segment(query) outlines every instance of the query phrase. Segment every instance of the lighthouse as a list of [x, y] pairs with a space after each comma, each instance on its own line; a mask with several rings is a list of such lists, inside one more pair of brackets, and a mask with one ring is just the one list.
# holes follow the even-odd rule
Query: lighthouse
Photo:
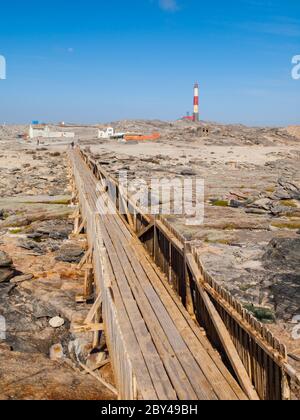
[[195, 122], [199, 122], [199, 87], [198, 83], [195, 83], [194, 88], [194, 104], [193, 121]]

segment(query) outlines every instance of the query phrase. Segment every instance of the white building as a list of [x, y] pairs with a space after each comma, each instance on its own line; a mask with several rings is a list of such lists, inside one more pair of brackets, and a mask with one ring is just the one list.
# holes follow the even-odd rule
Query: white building
[[114, 129], [111, 127], [109, 127], [105, 130], [98, 130], [98, 138], [101, 139], [109, 139], [114, 136]]
[[30, 125], [29, 132], [29, 138], [32, 139], [40, 137], [45, 138], [75, 138], [75, 133], [73, 132], [60, 132], [50, 131], [50, 130], [49, 126], [44, 126], [38, 125], [34, 126]]

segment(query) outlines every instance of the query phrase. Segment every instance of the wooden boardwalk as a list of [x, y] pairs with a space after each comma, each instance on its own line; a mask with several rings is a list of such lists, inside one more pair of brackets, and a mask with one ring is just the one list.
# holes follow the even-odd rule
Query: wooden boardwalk
[[[73, 179], [81, 215], [81, 227], [77, 226], [78, 233], [83, 226], [87, 235], [94, 274], [95, 288], [102, 301], [102, 315], [106, 337], [120, 399], [171, 400], [242, 400], [259, 398], [233, 344], [222, 320], [204, 291], [201, 292], [201, 297], [206, 304], [211, 317], [215, 320], [214, 327], [220, 334], [235, 376], [229, 371], [219, 353], [213, 348], [204, 331], [189, 312], [161, 269], [154, 262], [151, 256], [135, 234], [132, 223], [127, 223], [116, 213], [105, 188], [94, 175], [91, 169], [84, 160], [80, 149], [70, 152]], [[281, 399], [282, 369], [281, 364], [278, 368], [279, 389], [271, 399]], [[185, 257], [194, 273], [198, 274], [196, 265], [189, 255]], [[261, 380], [260, 395], [267, 392]], [[141, 229], [147, 231], [147, 226]], [[244, 347], [243, 352], [247, 355]]]
[[[98, 234], [90, 236], [94, 247], [99, 249], [105, 264], [106, 276], [103, 280], [101, 267], [97, 266], [99, 288], [102, 292], [104, 283], [111, 293], [111, 298], [104, 312], [104, 323], [110, 322], [110, 311], [115, 310], [123, 343], [119, 350], [127, 352], [131, 370], [121, 372], [124, 376], [117, 378], [117, 387], [121, 392], [130, 375], [134, 374], [136, 391], [141, 398], [153, 400], [168, 400], [185, 399], [189, 400], [246, 399], [245, 395], [201, 330], [188, 314], [177, 296], [166, 282], [164, 277], [150, 259], [143, 247], [128, 229], [118, 215], [96, 215], [97, 209], [96, 205], [106, 207], [100, 191], [96, 194], [98, 183], [77, 153], [73, 157], [78, 173], [77, 183], [82, 187], [81, 193], [86, 196], [84, 213], [90, 217], [90, 223], [94, 224], [93, 232]], [[116, 359], [114, 365], [121, 361], [122, 353], [118, 354], [112, 349], [118, 346], [114, 339], [121, 339], [109, 334], [109, 325], [106, 325], [109, 344]], [[120, 398], [134, 398], [133, 394], [125, 395]]]

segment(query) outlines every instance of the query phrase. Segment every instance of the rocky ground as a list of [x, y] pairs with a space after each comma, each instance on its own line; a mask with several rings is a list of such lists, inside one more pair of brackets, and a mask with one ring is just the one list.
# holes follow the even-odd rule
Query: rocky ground
[[[116, 176], [125, 171], [128, 177], [130, 194], [139, 193], [139, 203], [146, 206], [150, 197], [157, 208], [172, 202], [172, 197], [153, 192], [149, 188], [152, 178], [163, 179], [165, 186], [175, 179], [204, 179], [204, 223], [194, 226], [187, 214], [169, 216], [170, 221], [179, 232], [195, 244], [208, 271], [237, 297], [262, 321], [268, 323], [270, 327], [287, 345], [293, 365], [300, 370], [300, 147], [297, 128], [254, 128], [206, 123], [146, 121], [122, 121], [110, 124], [118, 131], [145, 133], [160, 132], [162, 136], [157, 142], [129, 143], [96, 139], [97, 131], [89, 127], [74, 128], [77, 142], [84, 147], [89, 147], [100, 163]], [[33, 362], [32, 354], [38, 354], [48, 365], [50, 346], [60, 343], [67, 359], [72, 360], [68, 347], [76, 338], [69, 335], [69, 323], [86, 313], [87, 307], [75, 305], [74, 296], [81, 290], [82, 280], [74, 268], [74, 262], [80, 259], [83, 244], [69, 242], [67, 238], [72, 227], [66, 218], [69, 213], [64, 152], [65, 144], [42, 141], [39, 149], [32, 143], [25, 146], [23, 140], [17, 140], [17, 135], [25, 131], [25, 127], [0, 127], [0, 210], [1, 250], [7, 252], [0, 257], [0, 310], [14, 326], [20, 324], [20, 331], [8, 333], [8, 343], [14, 350], [11, 360], [13, 372], [16, 359], [26, 357]], [[67, 322], [57, 330], [48, 326], [52, 316], [60, 316]], [[10, 385], [10, 373], [5, 373], [0, 361], [0, 375], [5, 378], [9, 395], [15, 387]], [[53, 369], [67, 369], [76, 384], [78, 374], [60, 361]], [[194, 205], [203, 198], [192, 195], [188, 205]], [[106, 390], [95, 384], [101, 395], [107, 396]], [[85, 385], [80, 383], [79, 387], [85, 396]], [[107, 376], [112, 381], [108, 366], [107, 368]], [[16, 391], [15, 398], [23, 397]], [[32, 364], [32, 373], [36, 365]]]
[[[103, 339], [98, 354], [90, 355], [92, 338], [90, 334], [71, 334], [70, 329], [71, 323], [84, 321], [91, 305], [75, 303], [75, 296], [82, 294], [83, 276], [76, 268], [86, 249], [85, 240], [74, 239], [68, 240], [73, 228], [70, 216], [75, 210], [70, 204], [70, 194], [66, 169], [67, 161], [64, 149], [54, 150], [43, 147], [37, 149], [35, 145], [25, 144], [17, 140], [16, 136], [23, 128], [0, 129], [0, 399], [85, 399], [89, 400], [114, 399], [114, 395], [94, 378], [82, 372], [78, 360], [93, 369], [96, 363], [109, 357]], [[113, 376], [109, 362], [100, 372], [108, 382], [113, 383]]]

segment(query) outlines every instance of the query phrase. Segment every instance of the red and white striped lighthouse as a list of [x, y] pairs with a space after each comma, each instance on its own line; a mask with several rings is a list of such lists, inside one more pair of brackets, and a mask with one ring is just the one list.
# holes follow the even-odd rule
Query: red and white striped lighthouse
[[198, 83], [195, 83], [194, 88], [194, 107], [193, 118], [194, 122], [199, 122], [199, 87]]

